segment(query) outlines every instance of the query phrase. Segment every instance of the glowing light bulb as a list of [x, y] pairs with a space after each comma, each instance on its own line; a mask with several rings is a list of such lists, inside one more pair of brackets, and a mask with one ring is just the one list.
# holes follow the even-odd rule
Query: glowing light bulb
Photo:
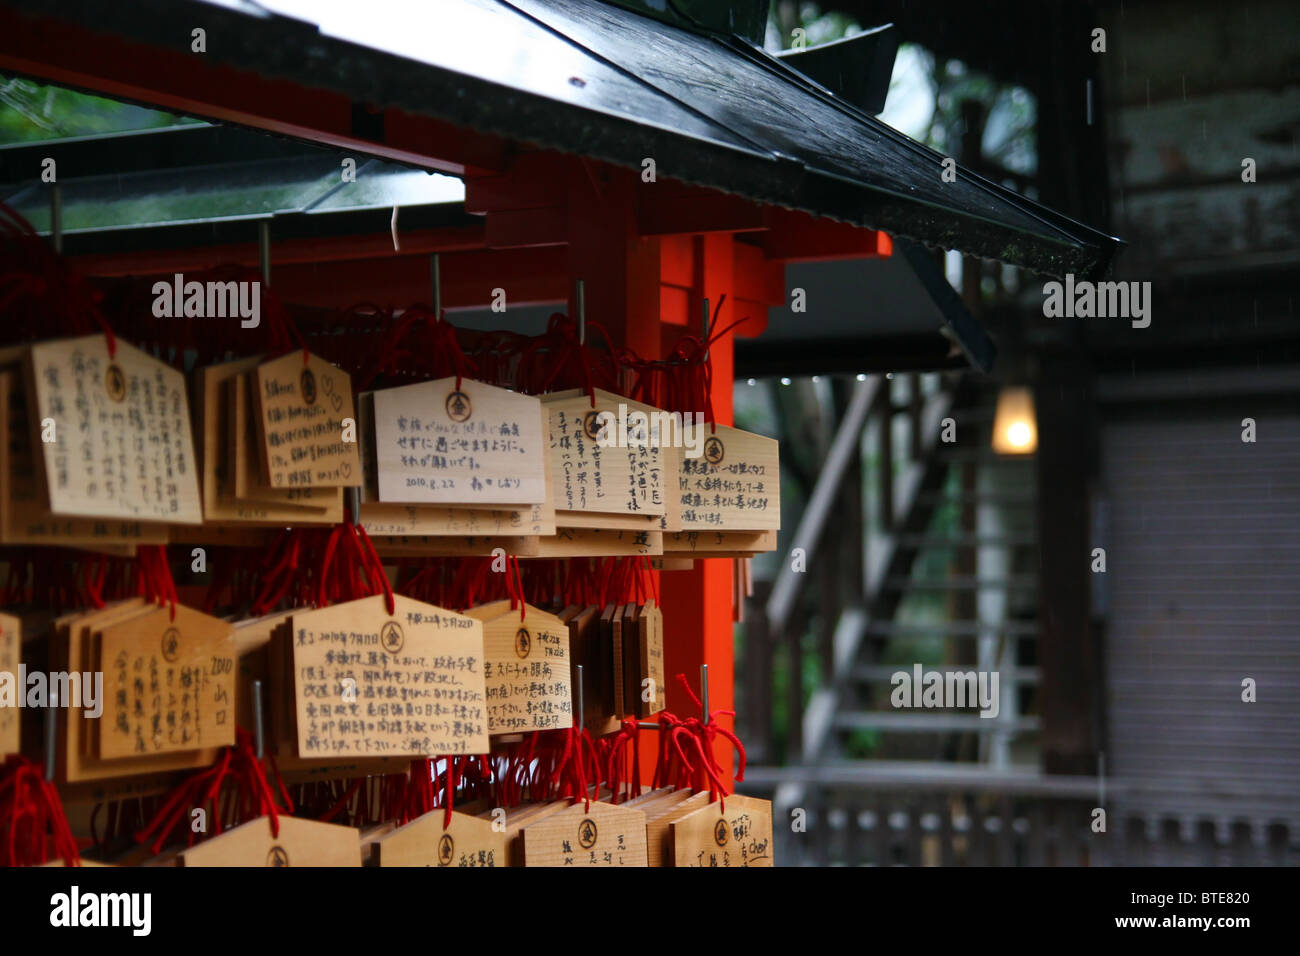
[[1016, 422], [1007, 427], [1007, 439], [1012, 445], [1022, 448], [1028, 445], [1032, 439], [1032, 430], [1026, 422]]

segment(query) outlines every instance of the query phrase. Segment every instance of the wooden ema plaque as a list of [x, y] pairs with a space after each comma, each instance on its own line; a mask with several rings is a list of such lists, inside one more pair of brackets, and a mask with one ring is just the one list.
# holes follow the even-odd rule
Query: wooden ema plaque
[[[125, 548], [132, 554], [134, 544], [165, 544], [169, 538], [167, 525], [129, 520], [110, 520], [56, 516], [49, 511], [47, 498], [38, 480], [37, 466], [32, 454], [31, 427], [27, 414], [27, 394], [20, 366], [11, 364], [0, 369], [0, 542], [11, 544], [49, 544], [103, 550]], [[6, 357], [21, 358], [26, 349], [0, 350], [0, 366], [4, 366]]]
[[[72, 516], [192, 524], [202, 523], [196, 463], [184, 375], [120, 339], [111, 358], [103, 334], [32, 345], [29, 355], [28, 378], [32, 446], [41, 453], [34, 455], [52, 514]], [[42, 441], [42, 422], [48, 419], [54, 424], [54, 441]]]
[[[605, 607], [600, 616], [602, 655], [601, 675], [603, 679], [608, 680], [611, 686], [610, 697], [613, 715], [620, 719], [628, 713], [623, 676], [622, 605], [610, 604]], [[603, 666], [606, 658], [609, 662], [608, 667]]]
[[744, 556], [752, 556], [758, 553], [775, 550], [777, 546], [777, 530], [760, 531], [688, 531], [665, 534], [663, 540], [664, 554], [694, 558]]
[[639, 531], [558, 527], [553, 537], [523, 538], [512, 553], [520, 557], [559, 558], [589, 556], [650, 556], [663, 554], [663, 533], [658, 531]]
[[[232, 446], [243, 448], [246, 458], [244, 468], [253, 468], [258, 487], [266, 490], [258, 451], [261, 441], [257, 431], [256, 403], [251, 395], [252, 381], [246, 379], [243, 419], [234, 398], [238, 393], [237, 380], [242, 375], [253, 375], [262, 357], [251, 357], [197, 369], [197, 416], [201, 426], [200, 454], [202, 479], [201, 486], [205, 525], [219, 523], [283, 528], [286, 524], [335, 523], [342, 520], [342, 490], [318, 488], [293, 489], [298, 495], [309, 495], [314, 505], [320, 505], [324, 494], [324, 508], [302, 506], [288, 497], [290, 490], [275, 490], [276, 497], [267, 496], [256, 500], [238, 498], [236, 476], [240, 463], [232, 452]], [[238, 426], [241, 420], [245, 423], [243, 432]]]
[[503, 867], [508, 865], [506, 830], [489, 819], [453, 811], [450, 825], [444, 830], [445, 810], [435, 809], [396, 829], [374, 842], [373, 858], [377, 866], [392, 867]]
[[645, 815], [640, 810], [594, 801], [588, 806], [581, 801], [522, 829], [524, 865], [530, 867], [560, 867], [647, 866]]
[[[168, 771], [208, 767], [216, 760], [220, 750], [214, 748], [104, 760], [94, 755], [104, 717], [89, 719], [78, 705], [63, 710], [59, 732], [56, 765], [58, 779], [70, 784], [86, 784], [76, 792], [98, 801], [145, 795], [164, 791], [172, 784], [162, 774]], [[100, 610], [68, 615], [55, 621], [53, 628], [52, 667], [58, 670], [92, 672], [91, 635], [106, 625], [152, 613], [158, 609], [137, 598], [111, 604]], [[115, 779], [132, 776], [142, 777], [137, 782]], [[107, 708], [108, 686], [105, 682], [105, 704]], [[72, 799], [72, 794], [65, 791], [65, 799]]]
[[637, 715], [644, 719], [665, 709], [666, 693], [666, 675], [664, 653], [663, 615], [653, 599], [649, 599], [641, 609], [637, 618], [638, 636], [638, 663], [637, 686], [639, 690]]
[[678, 449], [678, 483], [682, 530], [687, 531], [742, 531], [775, 530], [780, 528], [779, 444], [776, 440], [719, 424], [714, 432], [708, 425], [701, 455], [695, 458], [686, 457], [684, 449]]
[[231, 624], [179, 605], [174, 620], [168, 607], [105, 626], [97, 634], [99, 668], [104, 672], [104, 709], [99, 728], [98, 757], [108, 760], [130, 756], [152, 755], [234, 745], [235, 739], [235, 642]]
[[26, 688], [19, 683], [21, 652], [21, 621], [16, 617], [6, 614], [0, 614], [0, 762], [6, 755], [20, 752], [20, 695], [26, 695]]
[[[663, 453], [653, 437], [658, 434], [627, 427], [633, 413], [644, 415], [650, 429], [650, 415], [666, 414], [650, 406], [599, 389], [594, 390], [595, 406], [586, 390], [573, 389], [546, 395], [542, 400], [548, 413], [549, 459], [559, 524], [565, 525], [564, 512], [662, 517], [665, 513]], [[608, 418], [601, 419], [601, 415], [613, 416], [612, 428]]]
[[466, 614], [483, 622], [484, 674], [487, 698], [489, 734], [508, 734], [567, 728], [573, 724], [569, 634], [568, 627], [556, 617], [530, 605], [511, 610], [509, 601], [498, 601], [467, 610]]
[[477, 620], [396, 594], [394, 614], [389, 615], [383, 594], [292, 616], [292, 658], [298, 755], [305, 758], [346, 758], [480, 754], [488, 750], [487, 708], [484, 679], [483, 625]]
[[458, 508], [450, 506], [426, 506], [371, 503], [362, 503], [360, 523], [371, 537], [404, 537], [437, 536], [477, 538], [552, 535], [556, 530], [553, 510], [547, 519], [542, 504], [508, 510]]
[[[732, 795], [674, 819], [670, 825], [674, 865], [680, 867], [773, 867], [771, 805], [769, 801], [737, 795]], [[725, 813], [720, 807], [725, 802]]]
[[[313, 519], [324, 522], [337, 523], [342, 520], [342, 487], [300, 486], [276, 489], [265, 482], [266, 464], [259, 456], [261, 449], [253, 390], [255, 372], [240, 372], [225, 383], [226, 404], [231, 412], [231, 426], [227, 435], [227, 452], [225, 464], [232, 480], [234, 497], [242, 501], [264, 502], [289, 508], [299, 522]], [[336, 512], [327, 516], [326, 511]]]
[[551, 501], [549, 472], [545, 472], [546, 502], [516, 508], [495, 508], [484, 505], [469, 506], [383, 503], [379, 501], [378, 470], [375, 457], [374, 392], [365, 392], [358, 395], [360, 449], [364, 482], [362, 487], [360, 522], [371, 537], [420, 537], [424, 536], [499, 537], [554, 534], [556, 530], [554, 506]]
[[499, 548], [510, 554], [521, 556], [519, 550], [523, 543], [537, 540], [532, 536], [500, 536], [464, 537], [441, 535], [419, 535], [421, 536], [372, 537], [372, 542], [379, 556], [490, 556]]
[[255, 722], [250, 690], [252, 680], [263, 679], [264, 731], [266, 752], [275, 756], [277, 769], [286, 784], [335, 780], [406, 772], [409, 762], [403, 758], [366, 758], [337, 760], [304, 759], [298, 756], [292, 673], [291, 623], [294, 612], [282, 612], [259, 618], [234, 623], [235, 637], [239, 658], [240, 692], [237, 696], [241, 727], [253, 727]]
[[495, 810], [500, 809], [505, 811], [504, 825], [506, 841], [507, 865], [513, 867], [524, 866], [523, 829], [571, 806], [567, 800], [557, 800], [542, 803], [529, 803], [509, 808], [491, 808], [479, 813], [479, 819], [498, 820], [501, 816]]
[[674, 866], [673, 846], [671, 840], [671, 822], [707, 805], [710, 798], [708, 792], [692, 793], [685, 791], [676, 791], [683, 796], [665, 799], [643, 809], [647, 817], [647, 841], [648, 865], [654, 867]]
[[350, 375], [313, 354], [304, 362], [302, 351], [295, 351], [256, 367], [254, 381], [261, 460], [265, 462], [265, 481], [272, 488], [339, 487], [359, 485], [362, 481], [357, 441], [344, 441], [343, 420], [350, 419], [356, 427]]
[[683, 527], [680, 490], [680, 472], [683, 450], [675, 448], [664, 448], [662, 457], [664, 467], [665, 513], [657, 519], [657, 529], [665, 533], [681, 531]]
[[569, 632], [572, 664], [583, 666], [584, 717], [586, 728], [596, 737], [618, 731], [619, 723], [613, 709], [612, 660], [609, 645], [602, 643], [601, 609], [594, 606], [582, 608], [574, 607], [565, 611]]
[[546, 464], [542, 405], [537, 398], [478, 382], [463, 379], [459, 389], [453, 377], [373, 392], [375, 457], [379, 500], [386, 503], [403, 503], [522, 506], [546, 502]]
[[362, 864], [359, 831], [350, 827], [281, 815], [278, 819], [279, 834], [272, 833], [270, 817], [263, 816], [228, 830], [180, 853], [175, 865], [189, 867], [358, 867]]

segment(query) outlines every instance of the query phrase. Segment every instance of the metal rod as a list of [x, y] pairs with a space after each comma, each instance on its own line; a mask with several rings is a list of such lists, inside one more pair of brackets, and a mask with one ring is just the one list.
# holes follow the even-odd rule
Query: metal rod
[[[709, 698], [708, 665], [704, 663], [701, 667], [701, 701], [703, 713], [701, 722], [706, 725], [709, 723]], [[638, 721], [638, 729], [659, 729], [660, 725], [656, 722], [646, 721]]]
[[271, 283], [270, 276], [270, 252], [269, 221], [263, 220], [258, 223], [259, 264], [260, 262], [261, 279], [263, 286], [269, 287]]
[[358, 486], [353, 486], [348, 488], [351, 517], [352, 522], [356, 525], [360, 525], [361, 488]]
[[251, 683], [253, 708], [256, 755], [260, 761], [264, 755], [264, 723], [262, 693], [262, 680], [253, 680]]
[[583, 665], [575, 665], [577, 675], [576, 688], [578, 729], [580, 730], [585, 727], [585, 715], [583, 681], [583, 674], [584, 670]]
[[441, 318], [442, 310], [442, 298], [439, 254], [435, 253], [430, 256], [433, 310], [435, 317]]
[[710, 315], [710, 305], [708, 297], [702, 300], [702, 333], [701, 340], [706, 343], [705, 354], [707, 360], [709, 356], [709, 350], [707, 343], [709, 337]]
[[57, 751], [57, 720], [58, 708], [50, 707], [46, 709], [44, 730], [45, 740], [45, 781], [53, 781]]
[[576, 304], [578, 328], [578, 337], [580, 345], [585, 345], [586, 320], [585, 311], [585, 283], [583, 279], [578, 279], [576, 283]]
[[51, 240], [56, 253], [62, 254], [63, 250], [62, 196], [61, 185], [56, 183], [51, 186], [50, 203], [51, 229]]

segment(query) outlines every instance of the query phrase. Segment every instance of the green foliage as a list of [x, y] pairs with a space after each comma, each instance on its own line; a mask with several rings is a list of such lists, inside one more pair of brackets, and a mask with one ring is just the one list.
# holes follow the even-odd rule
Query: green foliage
[[137, 130], [195, 122], [191, 119], [130, 104], [102, 98], [58, 87], [39, 84], [23, 78], [0, 77], [0, 143], [28, 142], [114, 132]]

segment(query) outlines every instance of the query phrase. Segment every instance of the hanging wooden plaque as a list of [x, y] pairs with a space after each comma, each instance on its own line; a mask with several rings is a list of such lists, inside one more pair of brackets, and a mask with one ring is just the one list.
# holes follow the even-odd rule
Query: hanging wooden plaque
[[379, 499], [384, 502], [521, 506], [546, 502], [546, 464], [542, 407], [537, 398], [478, 382], [463, 379], [458, 389], [455, 377], [373, 392], [375, 451]]
[[255, 372], [241, 372], [225, 383], [226, 403], [231, 411], [231, 426], [229, 430], [226, 463], [232, 477], [234, 496], [240, 500], [263, 502], [289, 507], [305, 518], [317, 518], [323, 521], [326, 509], [336, 509], [339, 513], [331, 518], [331, 524], [341, 521], [342, 487], [308, 486], [275, 488], [265, 483], [266, 466], [259, 456], [261, 449], [253, 393]]
[[[162, 774], [167, 771], [211, 766], [220, 751], [216, 748], [107, 760], [85, 755], [93, 750], [86, 745], [92, 726], [104, 718], [88, 718], [81, 707], [74, 706], [62, 711], [56, 767], [59, 781], [87, 785], [76, 792], [95, 800], [118, 799], [165, 791], [171, 783]], [[97, 611], [70, 614], [56, 620], [52, 626], [54, 644], [51, 650], [52, 667], [59, 670], [91, 672], [90, 632], [104, 619], [119, 619], [124, 612], [146, 613], [155, 610], [138, 598], [111, 604]], [[136, 775], [140, 778], [133, 781], [112, 779]]]
[[687, 531], [665, 534], [663, 542], [665, 555], [700, 557], [749, 555], [777, 549], [777, 530], [760, 531]]
[[278, 833], [273, 832], [269, 816], [259, 817], [208, 839], [182, 852], [175, 861], [180, 867], [359, 867], [361, 863], [359, 831], [354, 828], [284, 815], [278, 815]]
[[231, 624], [178, 604], [174, 620], [166, 606], [144, 615], [103, 627], [99, 634], [99, 664], [104, 674], [104, 710], [99, 729], [98, 757], [107, 760], [130, 756], [162, 754], [233, 745], [235, 740], [235, 642]]
[[639, 631], [639, 657], [638, 685], [640, 689], [637, 712], [639, 717], [646, 718], [664, 709], [666, 698], [666, 672], [664, 654], [663, 613], [651, 598], [640, 610], [637, 620]]
[[19, 752], [21, 743], [20, 732], [20, 696], [26, 694], [26, 688], [20, 685], [21, 635], [21, 621], [17, 617], [0, 613], [0, 762], [7, 755]]
[[[324, 511], [304, 509], [285, 498], [253, 500], [236, 498], [236, 459], [231, 453], [231, 445], [239, 436], [231, 384], [241, 373], [253, 374], [263, 358], [256, 356], [197, 369], [197, 413], [201, 426], [201, 453], [203, 513], [206, 524], [221, 523], [282, 527], [296, 523], [336, 523], [342, 520], [342, 489], [301, 489], [317, 495], [334, 493], [326, 502]], [[242, 442], [251, 453], [251, 466], [257, 469], [256, 481], [260, 483], [264, 479], [258, 452], [261, 440], [257, 432], [256, 406], [250, 395], [245, 420], [252, 431], [243, 433]]]
[[[110, 520], [57, 516], [50, 513], [46, 496], [39, 483], [31, 448], [31, 436], [27, 413], [27, 394], [20, 366], [11, 364], [0, 369], [0, 542], [11, 544], [43, 544], [106, 550], [132, 549], [134, 544], [165, 544], [169, 536], [168, 525], [130, 520]], [[4, 352], [25, 354], [25, 350], [0, 350], [0, 365], [4, 365]]]
[[529, 867], [556, 867], [647, 866], [645, 814], [638, 810], [594, 801], [587, 807], [581, 800], [570, 807], [523, 828], [524, 864]]
[[531, 544], [536, 544], [537, 536], [521, 535], [483, 536], [420, 535], [384, 536], [372, 537], [372, 542], [380, 556], [490, 556], [499, 549], [512, 556], [525, 556]]
[[[154, 613], [157, 609], [155, 605], [148, 603], [123, 602], [114, 607], [106, 607], [102, 613], [89, 614], [73, 619], [71, 626], [79, 629], [81, 640], [80, 661], [76, 669], [83, 674], [103, 674], [105, 670], [100, 653], [100, 644], [104, 628], [143, 618]], [[88, 759], [99, 759], [101, 731], [104, 725], [103, 712], [108, 706], [107, 700], [100, 698], [105, 702], [97, 717], [92, 709], [84, 714], [83, 732], [81, 736], [81, 755]], [[114, 690], [105, 682], [100, 691], [107, 693]]]
[[670, 825], [674, 865], [680, 867], [773, 867], [771, 803], [757, 798], [732, 795], [675, 818]]
[[647, 828], [648, 865], [652, 867], [665, 867], [674, 865], [673, 849], [670, 828], [673, 821], [707, 805], [710, 795], [706, 792], [691, 794], [685, 791], [680, 791], [689, 794], [680, 800], [665, 801], [646, 810]]
[[622, 620], [622, 605], [609, 603], [601, 613], [600, 623], [603, 654], [610, 661], [607, 673], [602, 676], [609, 680], [611, 686], [610, 697], [613, 715], [621, 720], [627, 713], [623, 675]]
[[608, 654], [602, 649], [600, 617], [601, 609], [593, 605], [582, 608], [575, 608], [567, 623], [569, 631], [572, 664], [582, 664], [583, 705], [585, 726], [594, 736], [598, 737], [618, 730], [618, 721], [613, 711], [612, 696], [612, 663]]
[[639, 714], [642, 691], [640, 674], [641, 654], [640, 645], [639, 606], [633, 603], [628, 603], [622, 606], [621, 621], [621, 638], [622, 656], [621, 679], [623, 683], [623, 698], [627, 716], [634, 716]]
[[298, 751], [299, 757], [342, 758], [447, 755], [486, 753], [488, 747], [482, 622], [399, 595], [394, 597], [395, 611], [389, 615], [383, 594], [292, 616], [293, 671]]
[[[32, 345], [29, 355], [28, 380], [31, 436], [40, 478], [53, 514], [127, 520], [198, 524], [202, 521], [193, 437], [183, 374], [120, 339], [111, 358], [103, 334]], [[43, 441], [42, 433], [53, 427], [52, 441]]]
[[[545, 395], [542, 399], [548, 414], [549, 458], [557, 512], [611, 513], [621, 515], [664, 516], [666, 493], [662, 453], [658, 430], [651, 430], [652, 416], [667, 414], [647, 405], [599, 389], [594, 390], [595, 406], [586, 390], [574, 389]], [[645, 416], [645, 429], [639, 428], [639, 420], [628, 426], [634, 414]], [[564, 525], [563, 514], [556, 519]]]
[[513, 553], [521, 557], [559, 558], [585, 556], [649, 556], [663, 554], [663, 533], [658, 531], [636, 531], [558, 527], [554, 535], [522, 539]]
[[[501, 821], [505, 828], [507, 865], [513, 867], [523, 866], [524, 853], [522, 832], [524, 827], [530, 825], [568, 808], [569, 803], [566, 799], [540, 803], [528, 803], [517, 807], [488, 809], [478, 814], [478, 818], [490, 820], [494, 822]], [[504, 821], [497, 810], [505, 810]]]
[[482, 537], [536, 536], [556, 534], [556, 525], [549, 470], [544, 470], [546, 500], [542, 503], [513, 508], [493, 508], [487, 505], [462, 506], [450, 505], [385, 503], [379, 501], [378, 474], [374, 451], [374, 426], [373, 393], [363, 393], [359, 398], [362, 470], [365, 478], [361, 499], [361, 522], [370, 536], [409, 537], [425, 536]]
[[299, 350], [257, 366], [255, 373], [255, 393], [262, 460], [266, 466], [265, 482], [273, 488], [342, 487], [359, 485], [362, 480], [357, 442], [344, 440], [344, 421], [352, 421], [355, 436], [355, 414], [350, 375], [314, 354], [305, 361]]
[[530, 605], [524, 605], [522, 617], [519, 608], [511, 610], [509, 601], [499, 601], [469, 609], [466, 614], [484, 622], [484, 669], [488, 709], [488, 730], [491, 735], [567, 728], [573, 724], [569, 634], [568, 627], [556, 617]]
[[456, 811], [451, 814], [451, 824], [444, 829], [445, 810], [435, 809], [396, 829], [374, 842], [373, 858], [377, 865], [387, 867], [503, 867], [507, 865], [507, 835], [504, 827], [496, 825], [494, 821]]
[[747, 531], [780, 529], [779, 443], [774, 439], [718, 424], [715, 431], [708, 425], [699, 458], [686, 457], [684, 449], [678, 449], [679, 495], [682, 529], [686, 531]]

